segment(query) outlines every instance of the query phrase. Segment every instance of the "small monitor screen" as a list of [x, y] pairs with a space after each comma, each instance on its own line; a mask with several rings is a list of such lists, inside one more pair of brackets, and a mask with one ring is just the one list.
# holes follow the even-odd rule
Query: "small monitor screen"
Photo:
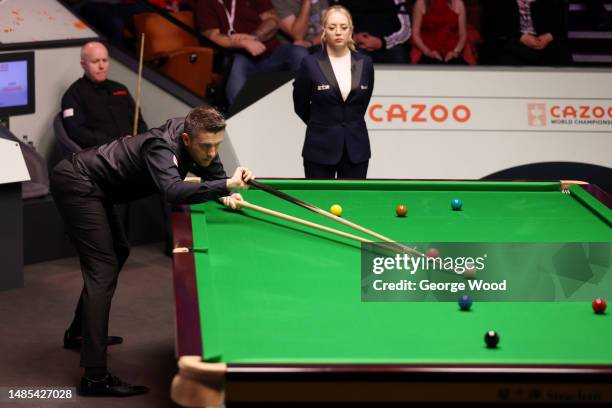
[[34, 56], [32, 52], [27, 53], [16, 53], [0, 54], [0, 117], [6, 117], [23, 114], [33, 113], [35, 109], [34, 98]]

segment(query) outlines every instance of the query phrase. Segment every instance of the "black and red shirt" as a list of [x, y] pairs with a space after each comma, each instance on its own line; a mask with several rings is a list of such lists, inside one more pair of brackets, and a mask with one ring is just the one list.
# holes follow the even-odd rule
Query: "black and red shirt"
[[[84, 76], [72, 84], [65, 93], [62, 99], [62, 109], [63, 123], [70, 138], [83, 148], [100, 145], [132, 133], [135, 110], [135, 103], [127, 88], [122, 84], [108, 79], [97, 84]], [[138, 133], [146, 131], [147, 125], [139, 114]]]

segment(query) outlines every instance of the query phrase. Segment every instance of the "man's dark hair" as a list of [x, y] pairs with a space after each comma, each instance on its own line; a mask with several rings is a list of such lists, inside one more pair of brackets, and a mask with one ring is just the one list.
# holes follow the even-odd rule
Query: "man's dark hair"
[[225, 120], [222, 114], [216, 109], [210, 106], [200, 106], [191, 110], [187, 116], [184, 123], [184, 132], [192, 139], [196, 137], [203, 132], [207, 132], [216, 133], [226, 128]]

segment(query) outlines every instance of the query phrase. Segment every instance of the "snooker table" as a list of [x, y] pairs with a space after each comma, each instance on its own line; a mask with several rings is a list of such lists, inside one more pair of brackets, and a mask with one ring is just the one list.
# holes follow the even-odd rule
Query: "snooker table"
[[[214, 202], [176, 208], [172, 215], [175, 248], [173, 259], [176, 312], [176, 346], [179, 370], [172, 383], [172, 399], [182, 406], [216, 406], [235, 403], [350, 402], [519, 403], [612, 403], [612, 315], [594, 313], [589, 302], [482, 302], [470, 313], [457, 312], [457, 302], [362, 302], [360, 292], [360, 243], [246, 209], [233, 212]], [[584, 183], [544, 182], [424, 181], [379, 180], [258, 180], [263, 183], [326, 210], [334, 203], [342, 204], [345, 218], [401, 242], [612, 242], [612, 199], [595, 186]], [[365, 235], [260, 190], [250, 189], [242, 194], [248, 202], [348, 232]], [[482, 335], [491, 328], [501, 334], [498, 348], [486, 348]], [[465, 202], [462, 211], [451, 211], [449, 203], [456, 196]], [[397, 203], [409, 206], [405, 219], [394, 216]], [[600, 296], [612, 298], [609, 284]]]

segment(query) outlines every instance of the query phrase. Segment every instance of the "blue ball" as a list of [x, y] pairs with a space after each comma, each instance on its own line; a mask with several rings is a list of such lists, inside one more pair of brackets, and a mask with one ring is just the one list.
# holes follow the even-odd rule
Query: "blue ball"
[[461, 209], [462, 205], [462, 201], [459, 199], [456, 198], [451, 200], [451, 208], [456, 211]]
[[460, 295], [458, 302], [460, 309], [466, 311], [470, 309], [472, 304], [472, 298], [468, 295], [462, 295], [461, 297]]

